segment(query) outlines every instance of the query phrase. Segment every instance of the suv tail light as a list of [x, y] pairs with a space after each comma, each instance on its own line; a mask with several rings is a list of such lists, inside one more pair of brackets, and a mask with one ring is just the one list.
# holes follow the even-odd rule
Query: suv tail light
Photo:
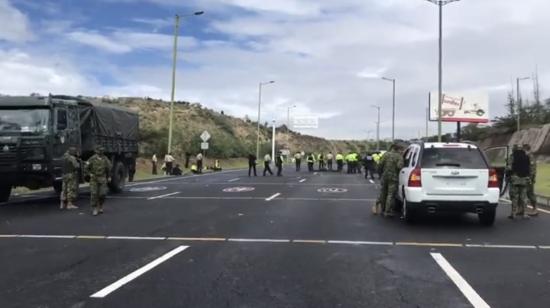
[[421, 174], [421, 170], [420, 168], [416, 168], [414, 169], [413, 169], [409, 177], [408, 183], [408, 187], [422, 187]]
[[500, 188], [499, 179], [498, 181], [497, 171], [494, 169], [489, 169], [489, 174], [488, 187], [491, 188]]

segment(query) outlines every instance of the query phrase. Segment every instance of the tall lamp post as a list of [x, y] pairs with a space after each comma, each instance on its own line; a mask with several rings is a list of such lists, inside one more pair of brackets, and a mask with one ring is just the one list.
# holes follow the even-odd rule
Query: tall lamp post
[[394, 141], [395, 137], [395, 97], [396, 91], [395, 93], [396, 87], [396, 79], [394, 78], [390, 78], [382, 77], [382, 79], [388, 81], [392, 82], [393, 86], [393, 90], [392, 107], [392, 142]]
[[185, 17], [198, 16], [204, 14], [204, 11], [198, 11], [191, 14], [183, 15], [175, 15], [174, 39], [173, 54], [172, 82], [171, 89], [171, 96], [169, 116], [169, 128], [168, 143], [167, 152], [170, 153], [172, 144], [173, 124], [173, 112], [175, 96], [176, 71], [177, 57], [177, 51], [178, 39], [180, 23], [180, 18]]
[[276, 82], [274, 81], [270, 81], [266, 82], [260, 82], [259, 85], [259, 90], [258, 107], [257, 126], [257, 132], [256, 151], [256, 155], [257, 159], [259, 157], [260, 143], [260, 121], [261, 111], [262, 91], [262, 87], [265, 85], [272, 84]]
[[442, 119], [441, 121], [442, 115], [442, 85], [443, 79], [442, 81], [443, 67], [443, 41], [442, 37], [443, 23], [443, 6], [444, 6], [450, 3], [459, 1], [461, 0], [426, 0], [433, 3], [439, 6], [439, 67], [438, 90], [438, 142], [442, 142]]
[[519, 132], [521, 128], [521, 116], [522, 106], [520, 90], [520, 81], [524, 80], [528, 80], [531, 78], [529, 77], [525, 77], [521, 78], [517, 78], [517, 123], [517, 131]]
[[376, 121], [377, 127], [376, 131], [377, 137], [376, 135], [377, 141], [377, 151], [381, 150], [380, 149], [380, 113], [381, 107], [377, 105], [373, 105], [370, 107], [375, 108], [376, 108], [378, 113], [377, 122]]

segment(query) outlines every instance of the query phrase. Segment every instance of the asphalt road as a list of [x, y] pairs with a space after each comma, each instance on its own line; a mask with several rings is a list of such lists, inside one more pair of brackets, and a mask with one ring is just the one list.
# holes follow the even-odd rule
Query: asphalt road
[[370, 208], [377, 195], [377, 187], [357, 175], [296, 172], [287, 167], [283, 177], [248, 177], [243, 170], [197, 176], [174, 178], [132, 184], [124, 193], [108, 197], [104, 216], [90, 216], [89, 199], [84, 193], [77, 203], [82, 207], [74, 211], [59, 211], [54, 197], [48, 193], [17, 197], [11, 203], [0, 205], [0, 307], [488, 307], [550, 307], [550, 212], [545, 211], [536, 219], [515, 221], [507, 220], [508, 204], [501, 204], [495, 226], [490, 228], [480, 226], [475, 215], [430, 217], [410, 226], [399, 219], [387, 219], [371, 215]]

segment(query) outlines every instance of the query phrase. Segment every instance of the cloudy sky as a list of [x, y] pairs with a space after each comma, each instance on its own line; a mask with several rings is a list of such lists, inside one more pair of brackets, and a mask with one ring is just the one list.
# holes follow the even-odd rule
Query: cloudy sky
[[[374, 137], [376, 114], [373, 104], [382, 105], [381, 138], [391, 137], [391, 84], [378, 78], [384, 76], [397, 78], [397, 108], [396, 137], [410, 138], [424, 132], [428, 92], [437, 88], [437, 7], [424, 0], [80, 0], [0, 0], [0, 94], [50, 93], [122, 96], [146, 96], [168, 99], [170, 94], [173, 16], [204, 9], [205, 15], [184, 18], [181, 23], [176, 99], [196, 102], [241, 117], [256, 119], [259, 81], [273, 80], [277, 82], [264, 88], [262, 120], [286, 121], [288, 106], [296, 105], [292, 115], [316, 115], [320, 117], [320, 128], [303, 132], [324, 137], [348, 139]], [[445, 61], [444, 88], [449, 91], [480, 91], [489, 93], [492, 118], [503, 113], [506, 95], [517, 76], [531, 76], [538, 65], [543, 97], [550, 96], [550, 40], [548, 36], [550, 0], [463, 0], [445, 6]], [[524, 96], [532, 97], [532, 82], [526, 81], [521, 84]], [[444, 129], [451, 132], [455, 125], [447, 124]], [[431, 124], [431, 132], [435, 133], [437, 125]]]

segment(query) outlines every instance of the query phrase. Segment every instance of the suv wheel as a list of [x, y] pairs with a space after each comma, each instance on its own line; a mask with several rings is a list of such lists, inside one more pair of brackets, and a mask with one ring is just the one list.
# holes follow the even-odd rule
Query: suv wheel
[[480, 223], [484, 226], [491, 226], [494, 224], [496, 215], [496, 209], [488, 209], [483, 212], [484, 213], [478, 214], [478, 215]]
[[402, 211], [402, 215], [404, 220], [408, 223], [413, 223], [415, 220], [416, 217], [415, 213], [416, 214], [414, 210], [408, 207], [408, 203], [405, 195], [403, 193]]

